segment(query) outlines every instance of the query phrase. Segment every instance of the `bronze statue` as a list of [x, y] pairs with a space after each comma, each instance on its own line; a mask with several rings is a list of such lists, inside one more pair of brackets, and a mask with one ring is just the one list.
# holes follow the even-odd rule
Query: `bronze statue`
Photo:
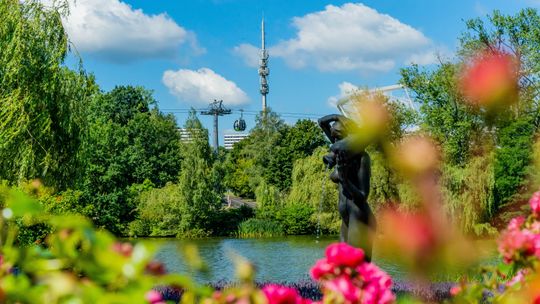
[[318, 121], [320, 126], [332, 144], [330, 153], [323, 157], [324, 163], [330, 168], [336, 167], [330, 176], [331, 180], [339, 185], [339, 195], [338, 210], [342, 219], [340, 241], [345, 242], [355, 247], [362, 248], [365, 252], [367, 259], [371, 259], [372, 248], [376, 224], [373, 213], [367, 202], [370, 188], [370, 158], [364, 148], [356, 146], [354, 135], [350, 132], [355, 123], [344, 116], [335, 114], [322, 117]]

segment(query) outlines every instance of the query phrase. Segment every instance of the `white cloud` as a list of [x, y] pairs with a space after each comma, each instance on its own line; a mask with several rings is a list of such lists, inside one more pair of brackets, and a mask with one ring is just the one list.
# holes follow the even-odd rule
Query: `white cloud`
[[486, 8], [483, 4], [477, 1], [476, 1], [474, 5], [474, 9], [477, 14], [478, 15], [482, 17], [483, 17], [490, 13], [490, 10]]
[[198, 46], [195, 34], [182, 27], [166, 14], [150, 15], [146, 14], [140, 9], [135, 9], [128, 4], [118, 0], [70, 0], [70, 14], [64, 22], [71, 41], [80, 52], [92, 53], [109, 60], [117, 62], [125, 62], [145, 58], [173, 58], [177, 56], [182, 45], [188, 45], [196, 55], [205, 50]]
[[338, 85], [340, 92], [338, 95], [333, 96], [329, 97], [327, 101], [330, 106], [334, 107], [336, 106], [338, 101], [351, 95], [356, 91], [358, 90], [358, 86], [355, 85], [349, 82], [343, 82]]
[[246, 103], [250, 100], [245, 92], [238, 87], [234, 82], [226, 79], [209, 68], [202, 68], [198, 70], [181, 69], [177, 71], [168, 70], [164, 72], [162, 80], [165, 85], [173, 95], [177, 96], [181, 101], [195, 105], [206, 105], [215, 99], [219, 100], [223, 100], [226, 105], [238, 105]]
[[247, 66], [254, 67], [258, 67], [259, 63], [260, 51], [261, 50], [256, 47], [250, 44], [244, 43], [234, 47], [233, 52], [236, 55], [242, 58]]
[[[292, 22], [297, 31], [294, 38], [283, 41], [271, 47], [269, 52], [272, 57], [282, 57], [292, 68], [303, 68], [308, 66], [313, 66], [322, 71], [344, 71], [355, 70], [367, 72], [387, 72], [399, 64], [408, 63], [412, 60], [418, 60], [420, 64], [432, 63], [434, 56], [429, 57], [426, 53], [433, 54], [433, 42], [418, 30], [386, 14], [382, 14], [371, 8], [360, 3], [347, 3], [341, 6], [327, 5], [324, 10], [293, 18]], [[237, 48], [248, 49], [244, 44]]]

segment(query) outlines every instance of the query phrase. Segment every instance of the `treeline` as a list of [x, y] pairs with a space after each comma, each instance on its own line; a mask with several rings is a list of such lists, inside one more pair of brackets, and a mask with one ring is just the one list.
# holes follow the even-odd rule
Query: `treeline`
[[[0, 96], [2, 107], [0, 114], [0, 181], [29, 190], [54, 214], [77, 213], [89, 217], [97, 225], [120, 235], [157, 236], [197, 236], [237, 234], [238, 223], [254, 216], [261, 223], [279, 224], [280, 233], [312, 233], [316, 224], [313, 214], [321, 199], [312, 197], [321, 191], [322, 165], [317, 156], [311, 156], [315, 150], [327, 144], [316, 123], [301, 119], [293, 126], [287, 125], [272, 111], [260, 116], [251, 135], [230, 153], [221, 150], [215, 155], [208, 145], [208, 134], [193, 111], [183, 127], [191, 132], [192, 141], [182, 142], [175, 117], [161, 113], [151, 92], [141, 87], [119, 86], [108, 92], [101, 91], [93, 76], [86, 73], [81, 63], [74, 69], [65, 65], [66, 57], [71, 56], [68, 38], [61, 21], [61, 11], [44, 7], [39, 1], [6, 1], [0, 2], [0, 17], [3, 21], [0, 27]], [[260, 205], [255, 212], [249, 208], [223, 209], [222, 197], [227, 190], [245, 197], [256, 198]], [[327, 230], [335, 229], [335, 211], [330, 206], [335, 189], [328, 185], [325, 211], [332, 214], [323, 226]], [[321, 179], [299, 172], [313, 170]], [[33, 180], [39, 180], [45, 187], [36, 189]], [[34, 227], [37, 233], [45, 233], [46, 227]], [[289, 199], [285, 198], [287, 192], [293, 193]], [[304, 182], [311, 177], [310, 185]]]
[[[141, 87], [119, 86], [108, 92], [101, 91], [93, 76], [86, 73], [81, 64], [69, 69], [65, 62], [70, 53], [68, 38], [61, 22], [61, 11], [45, 8], [39, 1], [2, 0], [0, 4], [0, 125], [0, 180], [9, 185], [23, 188], [37, 197], [49, 211], [57, 214], [78, 213], [89, 217], [98, 225], [119, 235], [195, 237], [213, 235], [259, 236], [288, 234], [335, 233], [339, 228], [336, 185], [329, 181], [321, 160], [329, 144], [316, 124], [308, 120], [300, 120], [293, 125], [287, 125], [272, 111], [259, 115], [249, 136], [230, 151], [221, 150], [216, 154], [210, 149], [207, 133], [193, 111], [182, 127], [192, 133], [191, 141], [182, 143], [175, 117], [161, 112], [151, 92]], [[514, 16], [504, 16], [496, 12], [485, 22], [480, 19], [469, 21], [454, 62], [441, 59], [439, 66], [423, 69], [415, 65], [401, 70], [401, 81], [413, 94], [419, 113], [387, 100], [386, 105], [393, 118], [389, 128], [392, 141], [396, 142], [411, 132], [427, 133], [439, 142], [443, 155], [441, 182], [449, 214], [459, 221], [465, 231], [482, 233], [501, 206], [516, 199], [528, 176], [534, 138], [539, 122], [538, 90], [540, 38], [535, 32], [540, 20], [536, 10], [526, 9]], [[475, 53], [486, 48], [497, 48], [515, 54], [521, 62], [520, 101], [508, 113], [492, 116], [466, 105], [456, 81], [462, 68]], [[415, 205], [415, 194], [405, 181], [391, 168], [377, 146], [368, 148], [372, 159], [372, 188], [369, 201], [376, 210], [387, 202], [400, 202], [401, 208], [412, 209]], [[258, 208], [226, 208], [222, 198], [227, 193], [256, 200]], [[27, 228], [29, 240], [46, 231], [47, 227]], [[36, 178], [46, 187], [34, 187]]]

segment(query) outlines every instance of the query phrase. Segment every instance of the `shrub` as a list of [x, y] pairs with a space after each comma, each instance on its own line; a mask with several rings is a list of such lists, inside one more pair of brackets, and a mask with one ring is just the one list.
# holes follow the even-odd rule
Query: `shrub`
[[254, 209], [250, 207], [244, 205], [239, 208], [229, 208], [223, 209], [217, 212], [213, 215], [209, 229], [212, 231], [212, 235], [217, 236], [231, 236], [237, 234], [240, 223], [255, 216], [255, 212]]
[[[196, 286], [189, 277], [177, 274], [166, 274], [163, 265], [151, 260], [156, 248], [148, 244], [142, 243], [132, 244], [119, 242], [107, 231], [95, 229], [88, 219], [78, 216], [59, 216], [47, 214], [39, 202], [23, 194], [19, 191], [0, 187], [0, 203], [3, 207], [0, 222], [0, 250], [1, 254], [0, 273], [0, 303], [102, 303], [157, 303], [162, 297], [151, 289], [159, 285], [173, 286], [184, 289], [184, 297], [205, 297], [211, 294], [210, 288]], [[43, 245], [34, 244], [23, 247], [13, 241], [17, 235], [16, 222], [23, 227], [36, 224], [50, 226], [53, 232], [46, 237], [46, 241]]]
[[311, 156], [297, 160], [294, 164], [292, 175], [292, 184], [290, 192], [286, 198], [286, 206], [293, 205], [301, 205], [305, 206], [303, 214], [307, 215], [307, 210], [311, 210], [310, 221], [312, 222], [307, 226], [316, 227], [319, 223], [321, 232], [334, 234], [339, 232], [341, 221], [336, 207], [338, 199], [338, 194], [337, 185], [329, 179], [330, 170], [326, 170], [322, 160], [323, 156], [327, 154], [327, 148], [323, 147], [318, 147]]
[[316, 228], [316, 224], [311, 219], [312, 215], [316, 212], [312, 206], [304, 204], [288, 204], [281, 210], [279, 215], [280, 223], [283, 225], [285, 233], [291, 235], [298, 235], [311, 234], [315, 233]]
[[442, 170], [443, 174], [442, 176], [443, 194], [445, 196], [446, 208], [455, 220], [460, 223], [461, 228], [465, 232], [474, 232], [476, 224], [483, 223], [489, 220], [493, 214], [495, 208], [494, 185], [493, 154], [482, 155], [471, 158], [463, 167], [448, 165], [444, 166]]
[[282, 236], [284, 233], [283, 228], [278, 222], [269, 220], [255, 218], [251, 218], [239, 224], [237, 236], [242, 238], [261, 237], [269, 237]]
[[278, 188], [272, 185], [268, 184], [263, 180], [262, 180], [259, 185], [256, 189], [255, 194], [256, 194], [257, 206], [256, 212], [257, 218], [264, 219], [275, 220], [277, 219], [279, 210], [282, 208], [282, 202]]

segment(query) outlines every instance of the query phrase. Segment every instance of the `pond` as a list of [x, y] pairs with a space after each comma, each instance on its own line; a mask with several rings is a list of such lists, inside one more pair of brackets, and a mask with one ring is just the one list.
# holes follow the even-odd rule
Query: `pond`
[[[243, 256], [255, 264], [257, 269], [256, 280], [264, 282], [296, 282], [309, 279], [309, 270], [316, 260], [323, 257], [325, 248], [331, 243], [337, 241], [337, 236], [321, 238], [318, 242], [314, 236], [289, 236], [285, 237], [244, 239], [228, 238], [212, 238], [192, 240], [168, 239], [145, 239], [157, 244], [160, 248], [157, 254], [156, 259], [164, 264], [169, 272], [178, 273], [188, 273], [188, 268], [179, 249], [186, 244], [195, 244], [199, 249], [200, 255], [207, 265], [210, 271], [209, 273], [192, 273], [196, 280], [202, 283], [206, 282], [227, 281], [234, 280], [234, 266], [230, 257], [233, 253]], [[378, 257], [375, 245], [373, 261], [396, 280], [401, 280], [406, 278], [407, 273], [397, 265], [388, 260]], [[438, 277], [438, 281], [456, 280], [443, 275]]]

